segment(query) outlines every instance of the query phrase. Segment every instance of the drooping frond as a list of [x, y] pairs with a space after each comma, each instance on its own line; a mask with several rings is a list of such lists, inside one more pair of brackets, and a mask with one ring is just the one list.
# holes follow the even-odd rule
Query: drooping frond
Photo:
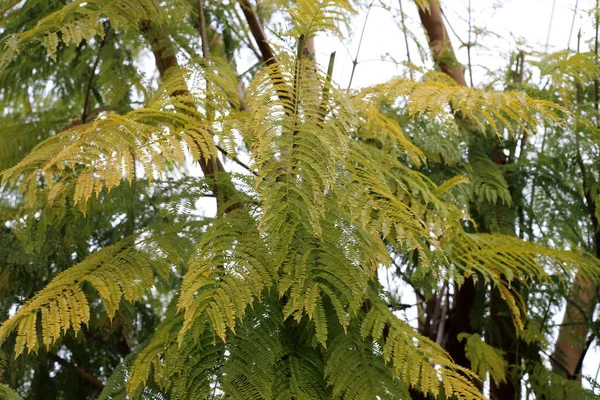
[[394, 375], [399, 376], [406, 385], [421, 391], [424, 395], [431, 394], [435, 397], [440, 396], [440, 389], [444, 392], [445, 396], [455, 396], [460, 399], [485, 399], [471, 381], [477, 377], [469, 370], [454, 364], [445, 350], [430, 340], [416, 333], [412, 327], [395, 316], [381, 299], [373, 295], [371, 308], [363, 320], [361, 327], [361, 337], [370, 338], [380, 345], [383, 359], [391, 365]]
[[191, 95], [172, 96], [185, 85], [184, 77], [174, 72], [147, 107], [134, 110], [124, 115], [113, 113], [103, 114], [90, 123], [73, 127], [51, 137], [36, 147], [28, 156], [15, 166], [2, 173], [3, 182], [20, 180], [20, 188], [26, 195], [26, 201], [29, 206], [34, 205], [40, 186], [39, 180], [43, 179], [49, 202], [62, 202], [68, 197], [84, 211], [88, 199], [94, 194], [98, 195], [105, 188], [109, 190], [126, 180], [130, 182], [143, 172], [150, 180], [168, 171], [172, 163], [183, 164], [188, 148], [196, 159], [215, 157], [217, 152], [209, 125], [201, 112], [192, 107], [194, 99]]
[[557, 124], [561, 122], [560, 115], [566, 113], [566, 109], [550, 101], [533, 99], [521, 92], [500, 92], [486, 91], [434, 82], [417, 82], [401, 78], [396, 78], [386, 83], [373, 86], [362, 90], [358, 96], [379, 105], [383, 101], [393, 102], [404, 98], [409, 114], [413, 116], [422, 115], [456, 128], [455, 114], [459, 114], [464, 120], [477, 126], [481, 132], [491, 131], [501, 135], [503, 128], [513, 132], [516, 126], [526, 131], [534, 131], [540, 119], [549, 121]]
[[[102, 300], [108, 317], [113, 318], [122, 299], [133, 301], [139, 298], [153, 283], [156, 271], [165, 277], [170, 273], [169, 255], [177, 260], [177, 254], [160, 254], [161, 249], [149, 237], [136, 240], [130, 238], [92, 254], [87, 259], [56, 276], [46, 287], [24, 305], [7, 321], [0, 328], [0, 343], [4, 342], [12, 332], [17, 331], [15, 352], [18, 357], [25, 349], [29, 352], [37, 352], [40, 342], [48, 348], [71, 328], [77, 334], [90, 320], [90, 306], [84, 288], [86, 283], [91, 285], [97, 292]], [[37, 327], [41, 321], [41, 341]]]
[[561, 99], [568, 104], [574, 101], [576, 95], [573, 86], [575, 84], [581, 87], [585, 87], [588, 82], [592, 82], [600, 78], [600, 67], [594, 53], [590, 52], [580, 52], [562, 51], [547, 55], [534, 64], [539, 67], [541, 75], [550, 78], [552, 86], [558, 90]]
[[576, 270], [580, 270], [587, 279], [597, 283], [600, 278], [598, 259], [580, 252], [558, 250], [525, 241], [513, 236], [494, 234], [472, 234], [463, 232], [449, 239], [449, 247], [448, 258], [468, 276], [475, 276], [475, 272], [480, 273], [485, 279], [494, 283], [509, 306], [516, 324], [522, 331], [523, 327], [522, 315], [524, 308], [519, 294], [514, 293], [510, 283], [514, 280], [526, 281], [522, 276], [538, 281], [551, 280], [551, 274], [563, 284], [574, 274]]
[[18, 116], [14, 113], [7, 117], [0, 117], [0, 124], [3, 128], [0, 132], [0, 140], [2, 144], [0, 148], [0, 170], [12, 167], [20, 161], [39, 143], [39, 139], [45, 139], [48, 133], [62, 129], [67, 123], [68, 119], [55, 117], [50, 113], [39, 113], [31, 112], [25, 117]]
[[259, 173], [257, 188], [266, 209], [281, 212], [266, 212], [261, 225], [271, 231], [270, 225], [278, 225], [277, 221], [269, 221], [272, 215], [284, 220], [289, 212], [307, 212], [305, 218], [309, 221], [315, 234], [319, 235], [319, 219], [324, 211], [323, 195], [335, 181], [337, 168], [347, 153], [349, 139], [347, 133], [356, 122], [353, 114], [346, 101], [332, 87], [323, 105], [321, 93], [327, 82], [316, 70], [315, 62], [304, 57], [295, 61], [287, 58], [279, 65], [271, 66], [257, 76], [248, 89], [248, 105], [252, 113], [245, 129], [253, 140], [251, 144], [253, 163]]
[[269, 299], [255, 306], [248, 316], [236, 329], [236, 334], [229, 339], [227, 348], [228, 354], [222, 360], [221, 378], [222, 390], [234, 399], [241, 399], [253, 400], [272, 399], [280, 393], [275, 391], [278, 369], [278, 362], [285, 356], [287, 351], [281, 338], [281, 334], [284, 328], [284, 322], [277, 304], [278, 300], [276, 295], [271, 295]]
[[401, 153], [405, 153], [409, 159], [414, 165], [419, 166], [426, 162], [425, 156], [422, 150], [414, 144], [407, 138], [398, 122], [381, 112], [377, 103], [366, 102], [364, 98], [355, 98], [356, 104], [356, 111], [361, 123], [360, 136], [365, 140], [377, 140], [383, 142], [388, 147]]
[[[423, 252], [423, 258], [429, 251], [429, 245], [436, 243], [436, 237], [429, 233], [437, 231], [438, 226], [429, 224], [421, 218], [429, 207], [439, 208], [440, 202], [432, 192], [433, 186], [425, 177], [392, 158], [387, 157], [383, 151], [373, 146], [363, 146], [353, 143], [351, 147], [351, 157], [347, 167], [351, 173], [348, 177], [348, 182], [344, 182], [343, 192], [339, 194], [341, 203], [359, 223], [382, 234], [384, 238], [394, 241], [408, 250], [417, 249]], [[379, 159], [386, 167], [381, 168], [373, 163], [373, 159]]]
[[325, 380], [324, 371], [324, 363], [321, 350], [303, 342], [302, 337], [297, 331], [288, 329], [283, 332], [284, 355], [275, 366], [275, 379], [273, 389], [273, 400], [284, 400], [292, 398], [297, 399], [310, 400], [315, 399], [324, 400], [332, 398], [331, 391]]
[[147, 383], [153, 370], [155, 371], [154, 376], [156, 381], [169, 384], [169, 380], [163, 381], [161, 371], [167, 371], [163, 366], [162, 360], [166, 358], [166, 354], [174, 348], [177, 349], [177, 336], [183, 321], [182, 314], [175, 314], [173, 304], [172, 304], [169, 312], [166, 313], [166, 318], [157, 326], [153, 335], [149, 342], [136, 354], [135, 360], [131, 363], [129, 375], [127, 380], [126, 391], [132, 396], [143, 391], [143, 385]]
[[529, 381], [535, 392], [538, 396], [554, 400], [569, 400], [573, 399], [590, 400], [599, 398], [592, 390], [582, 387], [581, 383], [575, 380], [569, 380], [549, 370], [542, 365], [537, 364], [532, 367], [529, 373]]
[[480, 156], [476, 156], [472, 158], [470, 166], [471, 180], [471, 189], [474, 196], [491, 204], [495, 204], [499, 201], [507, 205], [511, 204], [512, 200], [508, 184], [499, 166], [486, 157]]
[[339, 335], [329, 344], [325, 372], [327, 381], [333, 388], [333, 396], [337, 398], [356, 400], [371, 398], [375, 397], [381, 399], [397, 399], [402, 400], [410, 398], [407, 388], [400, 379], [392, 376], [390, 366], [386, 365], [381, 354], [381, 348], [377, 345], [363, 341], [359, 335], [351, 331], [346, 335]]
[[[368, 282], [375, 275], [376, 269], [382, 263], [389, 263], [389, 258], [380, 240], [363, 232], [359, 225], [355, 225], [341, 218], [336, 218], [328, 212], [322, 224], [323, 236], [320, 241], [306, 231], [296, 230], [294, 237], [296, 242], [281, 249], [288, 251], [280, 256], [281, 264], [281, 277], [279, 281], [278, 290], [281, 296], [287, 299], [283, 309], [284, 317], [292, 316], [299, 322], [305, 314], [314, 321], [317, 341], [325, 346], [328, 337], [329, 325], [336, 322], [345, 328], [350, 322], [350, 317], [358, 312], [362, 305]], [[338, 321], [330, 321], [325, 310], [326, 302], [330, 302]]]
[[501, 352], [488, 344], [477, 334], [460, 333], [458, 336], [459, 341], [466, 340], [465, 348], [466, 356], [471, 363], [472, 369], [483, 381], [486, 377], [488, 372], [497, 385], [506, 381], [506, 373], [507, 363], [503, 358]]
[[0, 384], [0, 399], [5, 400], [23, 400], [23, 398], [16, 392], [8, 386], [4, 384]]
[[339, 37], [343, 37], [344, 33], [341, 28], [347, 28], [350, 22], [349, 18], [355, 12], [348, 0], [301, 0], [293, 2], [293, 6], [289, 10], [291, 22], [294, 26], [290, 34], [295, 37], [302, 35], [307, 39], [312, 37], [320, 32], [325, 32], [332, 33]]
[[216, 334], [225, 341], [228, 328], [235, 332], [236, 323], [244, 316], [247, 307], [260, 296], [263, 289], [272, 285], [275, 271], [272, 264], [272, 258], [260, 235], [253, 219], [243, 210], [236, 210], [221, 218], [207, 232], [206, 240], [200, 241], [182, 283], [178, 305], [178, 309], [184, 311], [184, 324], [178, 337], [181, 344], [187, 331], [199, 320], [207, 320]]

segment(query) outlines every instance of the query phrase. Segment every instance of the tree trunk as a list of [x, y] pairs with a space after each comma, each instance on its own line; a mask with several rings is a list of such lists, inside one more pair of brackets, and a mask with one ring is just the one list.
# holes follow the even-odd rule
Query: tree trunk
[[574, 281], [568, 297], [565, 312], [552, 359], [552, 365], [554, 372], [568, 379], [581, 380], [581, 371], [582, 363], [589, 346], [587, 338], [590, 323], [597, 300], [595, 294], [596, 290], [595, 285], [584, 278], [581, 273], [578, 273]]
[[428, 37], [429, 45], [434, 62], [440, 69], [443, 72], [450, 76], [458, 85], [466, 87], [468, 86], [465, 79], [465, 68], [458, 62], [444, 23], [441, 9], [439, 3], [435, 0], [430, 0], [430, 12], [419, 8], [419, 17]]
[[[552, 359], [553, 371], [568, 379], [581, 380], [582, 363], [590, 344], [587, 337], [594, 310], [598, 301], [596, 285], [586, 279], [584, 275], [580, 270], [575, 278], [568, 297], [565, 311]], [[595, 256], [600, 259], [600, 237], [599, 222], [596, 216], [596, 209], [594, 200], [587, 189], [585, 197], [592, 223], [592, 228], [594, 232]], [[586, 175], [585, 170], [582, 170], [582, 174]]]

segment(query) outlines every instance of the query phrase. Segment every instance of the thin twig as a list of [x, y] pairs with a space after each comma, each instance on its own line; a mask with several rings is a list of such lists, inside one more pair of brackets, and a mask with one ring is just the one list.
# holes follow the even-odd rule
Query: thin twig
[[109, 33], [109, 26], [107, 22], [104, 27], [105, 34], [100, 43], [97, 56], [95, 61], [92, 67], [92, 70], [88, 80], [86, 93], [84, 101], [83, 110], [81, 119], [82, 123], [86, 123], [88, 116], [87, 111], [92, 90], [92, 86], [93, 80], [96, 74], [96, 70], [100, 61], [101, 57], [101, 53], [104, 46], [106, 42], [107, 37]]
[[249, 0], [239, 0], [242, 11], [248, 23], [251, 32], [262, 55], [263, 61], [268, 65], [275, 63], [277, 63], [274, 52], [267, 40], [264, 30]]
[[[267, 40], [263, 27], [256, 12], [254, 10], [249, 0], [238, 0], [251, 32], [256, 42], [262, 56], [262, 60], [267, 66], [271, 66], [275, 71], [275, 75], [280, 75], [279, 67], [279, 63], [276, 58], [274, 51]], [[277, 93], [280, 99], [284, 102], [288, 102], [292, 100], [292, 96], [289, 88], [283, 88], [281, 84], [276, 84]]]
[[447, 320], [447, 314], [449, 309], [450, 295], [450, 290], [446, 290], [446, 300], [444, 303], [444, 305], [438, 328], [438, 330], [436, 338], [436, 343], [443, 346], [442, 341], [444, 340], [446, 320]]
[[461, 44], [461, 45], [465, 46], [468, 44], [464, 42], [456, 32], [453, 27], [450, 23], [445, 13], [443, 12], [441, 13], [446, 23], [454, 35], [459, 41]]
[[572, 21], [569, 34], [568, 43], [568, 49], [570, 49], [570, 47], [571, 39], [574, 27], [578, 6], [579, 0], [576, 0], [576, 2], [573, 14]]
[[401, 19], [402, 29], [406, 48], [407, 60], [409, 64], [409, 75], [411, 80], [414, 80], [412, 66], [411, 56], [409, 46], [407, 30], [405, 20], [405, 16], [403, 11], [402, 0], [399, 0], [399, 4]]
[[556, 2], [556, 0], [553, 0], [552, 8], [551, 13], [549, 25], [547, 35], [545, 47], [545, 52], [547, 52], [549, 43], [550, 36], [552, 28], [553, 21], [555, 8]]
[[235, 156], [230, 155], [224, 148], [217, 144], [216, 147], [219, 151], [229, 159], [233, 161], [251, 173], [256, 176], [258, 176], [257, 172], [253, 170], [246, 164], [238, 158]]
[[198, 7], [199, 21], [200, 29], [200, 33], [202, 45], [202, 52], [204, 58], [208, 58], [210, 54], [209, 55], [209, 50], [207, 36], [206, 24], [205, 17], [204, 13], [203, 0], [197, 0]]
[[11, 4], [7, 6], [4, 10], [0, 11], [0, 17], [2, 17], [11, 10], [21, 3], [24, 0], [16, 0]]
[[471, 0], [469, 0], [468, 5], [468, 42], [466, 47], [467, 49], [468, 68], [470, 81], [470, 86], [473, 87], [472, 63], [471, 58], [471, 50], [472, 44], [471, 40], [472, 26], [472, 15]]
[[367, 11], [361, 33], [356, 54], [354, 59], [350, 78], [347, 89], [349, 90], [351, 86], [353, 79], [354, 74], [358, 63], [358, 58], [362, 43], [366, 27], [370, 12], [374, 2], [374, 0], [369, 4]]

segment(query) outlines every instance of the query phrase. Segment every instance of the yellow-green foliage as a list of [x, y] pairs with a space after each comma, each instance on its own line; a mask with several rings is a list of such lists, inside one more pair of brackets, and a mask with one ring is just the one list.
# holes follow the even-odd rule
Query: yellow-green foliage
[[78, 46], [83, 40], [89, 41], [96, 37], [104, 38], [105, 30], [102, 20], [109, 20], [113, 29], [139, 29], [138, 25], [147, 19], [159, 24], [166, 23], [172, 18], [183, 15], [188, 6], [185, 1], [170, 2], [174, 6], [166, 8], [151, 0], [130, 1], [126, 0], [76, 0], [66, 5], [57, 11], [40, 20], [34, 28], [8, 38], [4, 44], [5, 49], [0, 57], [0, 68], [6, 66], [11, 60], [27, 47], [39, 42], [46, 48], [50, 58], [55, 59], [59, 43]]
[[480, 156], [472, 157], [470, 168], [472, 171], [472, 189], [473, 195], [492, 204], [494, 204], [500, 201], [506, 205], [510, 205], [512, 201], [508, 184], [499, 166], [486, 157]]
[[[202, 110], [198, 111], [193, 105], [201, 99], [188, 92], [181, 93], [181, 88], [187, 88], [185, 79], [187, 75], [193, 82], [201, 83], [195, 74], [182, 75], [180, 71], [171, 71], [170, 75], [146, 107], [134, 110], [124, 115], [106, 113], [89, 123], [73, 127], [53, 136], [37, 147], [24, 159], [16, 165], [2, 173], [3, 181], [20, 179], [21, 190], [26, 194], [26, 202], [31, 208], [36, 204], [40, 178], [44, 180], [48, 202], [62, 204], [67, 196], [85, 212], [87, 200], [94, 194], [98, 195], [105, 188], [109, 190], [126, 180], [131, 183], [137, 177], [144, 175], [151, 180], [167, 172], [174, 165], [182, 165], [188, 150], [195, 159], [214, 157], [217, 151], [212, 137], [214, 128], [218, 128], [219, 120], [209, 124]], [[211, 102], [210, 107], [220, 109], [229, 101], [239, 101], [236, 94], [232, 96], [232, 89], [219, 83], [228, 72], [223, 64], [211, 63], [205, 76], [214, 81], [213, 85], [222, 95]], [[198, 66], [198, 71], [204, 71], [203, 67]]]
[[586, 279], [596, 282], [600, 279], [599, 272], [600, 261], [589, 255], [577, 252], [558, 250], [538, 245], [512, 236], [496, 234], [473, 234], [461, 232], [457, 235], [450, 238], [448, 256], [451, 261], [462, 270], [465, 275], [475, 277], [479, 274], [487, 281], [493, 282], [510, 308], [515, 322], [519, 329], [523, 329], [523, 307], [522, 300], [517, 293], [512, 293], [512, 281], [517, 280], [526, 284], [528, 280], [551, 281], [551, 273], [565, 283], [579, 267]]
[[[85, 283], [92, 285], [102, 300], [107, 314], [111, 319], [120, 307], [121, 300], [133, 301], [137, 299], [153, 284], [155, 271], [166, 277], [169, 273], [168, 253], [159, 258], [151, 253], [158, 249], [158, 244], [149, 239], [142, 239], [136, 242], [130, 238], [92, 254], [86, 260], [59, 274], [41, 291], [32, 299], [19, 308], [16, 314], [0, 327], [0, 342], [4, 342], [11, 333], [16, 331], [17, 335], [15, 347], [16, 355], [21, 354], [24, 350], [37, 352], [40, 344], [40, 333], [42, 345], [49, 347], [71, 328], [76, 334], [90, 321], [90, 307], [84, 288]], [[160, 251], [165, 252], [166, 247], [160, 245]], [[37, 330], [40, 321], [41, 333]]]
[[269, 251], [259, 234], [253, 219], [242, 210], [236, 210], [223, 217], [208, 230], [205, 240], [200, 241], [194, 255], [189, 263], [189, 269], [183, 280], [181, 288], [178, 309], [184, 311], [184, 321], [178, 341], [183, 342], [184, 334], [198, 321], [209, 321], [214, 331], [224, 341], [227, 327], [235, 333], [235, 326], [243, 317], [247, 307], [255, 298], [259, 297], [263, 289], [272, 285], [274, 278], [274, 265], [270, 262]]
[[496, 385], [506, 381], [506, 370], [507, 364], [501, 352], [483, 341], [480, 335], [474, 334], [461, 333], [458, 336], [459, 341], [466, 340], [465, 348], [466, 356], [471, 363], [472, 370], [477, 373], [481, 380], [485, 379], [488, 372]]
[[541, 119], [554, 123], [560, 123], [560, 116], [566, 114], [566, 109], [552, 102], [543, 100], [533, 99], [520, 92], [497, 92], [487, 91], [436, 82], [417, 82], [402, 78], [396, 78], [387, 83], [374, 86], [361, 91], [362, 97], [371, 99], [378, 103], [384, 101], [395, 101], [400, 98], [405, 99], [407, 108], [410, 115], [424, 115], [434, 120], [438, 120], [453, 126], [457, 125], [453, 116], [457, 114], [467, 121], [474, 124], [481, 133], [491, 130], [500, 136], [505, 128], [512, 133], [516, 127], [526, 131], [534, 131]]
[[0, 384], [0, 398], [4, 400], [22, 400], [22, 397], [8, 386], [3, 384]]
[[[157, 274], [167, 278], [172, 270], [185, 271], [176, 300], [149, 342], [121, 370], [128, 395], [139, 398], [148, 382], [174, 398], [202, 398], [215, 380], [232, 399], [324, 398], [335, 396], [361, 399], [376, 392], [381, 398], [402, 398], [409, 387], [436, 397], [483, 398], [473, 382], [477, 375], [454, 364], [445, 350], [393, 314], [373, 287], [378, 267], [392, 264], [386, 245], [393, 244], [399, 251], [416, 251], [428, 273], [460, 282], [466, 276], [480, 276], [497, 286], [510, 306], [517, 324], [522, 327], [520, 300], [509, 284], [512, 280], [549, 279], [548, 269], [565, 278], [576, 268], [587, 268], [590, 278], [597, 280], [597, 263], [580, 254], [549, 249], [506, 236], [465, 233], [462, 223], [469, 217], [452, 201], [452, 189], [469, 180], [459, 175], [438, 186], [413, 168], [428, 163], [423, 151], [407, 138], [398, 122], [381, 112], [382, 103], [404, 103], [410, 114], [455, 126], [454, 113], [481, 129], [502, 136], [504, 128], [534, 130], [540, 118], [556, 124], [563, 108], [516, 92], [500, 93], [463, 88], [438, 82], [416, 82], [400, 79], [352, 93], [337, 90], [310, 59], [281, 53], [249, 83], [246, 100], [248, 112], [239, 112], [236, 74], [222, 62], [212, 60], [171, 71], [148, 104], [125, 114], [106, 113], [83, 125], [74, 126], [45, 140], [17, 165], [2, 174], [3, 182], [18, 182], [30, 209], [36, 209], [40, 195], [59, 210], [75, 203], [85, 211], [90, 196], [145, 175], [149, 180], [184, 162], [188, 151], [196, 159], [217, 157], [216, 139], [230, 151], [247, 144], [253, 175], [250, 187], [238, 184], [240, 206], [210, 221], [188, 262], [181, 262], [167, 239], [147, 233], [97, 251], [87, 259], [57, 276], [0, 327], [0, 343], [16, 332], [16, 354], [38, 350], [41, 341], [48, 348], [71, 328], [77, 333], [90, 319], [90, 287], [96, 290], [110, 318], [123, 300], [134, 301], [153, 285]], [[58, 39], [68, 44], [101, 35], [99, 21], [107, 17], [115, 27], [137, 27], [145, 13], [135, 13], [144, 2], [77, 1], [39, 23], [35, 28], [9, 40], [9, 58], [33, 38], [44, 41], [53, 57]], [[299, 1], [293, 15], [297, 31], [309, 38], [316, 31], [343, 24], [349, 7], [345, 1], [317, 2]], [[474, 193], [490, 202], [511, 202], [506, 183], [495, 170], [473, 173]], [[499, 379], [502, 374], [495, 361], [482, 367]], [[162, 15], [153, 1], [148, 7]], [[477, 355], [482, 348], [469, 342]], [[221, 184], [217, 176], [210, 183]]]
[[380, 345], [383, 359], [391, 364], [394, 374], [402, 378], [405, 383], [425, 394], [430, 393], [438, 398], [440, 389], [439, 381], [443, 381], [444, 396], [454, 396], [467, 399], [484, 399], [482, 395], [472, 384], [469, 379], [475, 378], [471, 371], [453, 364], [444, 349], [428, 339], [417, 334], [411, 326], [394, 316], [385, 303], [380, 299], [376, 299], [363, 321], [361, 327], [361, 336], [365, 338], [370, 337]]
[[547, 55], [536, 63], [540, 70], [542, 76], [550, 78], [553, 86], [557, 90], [560, 97], [566, 104], [572, 104], [575, 100], [575, 93], [573, 90], [573, 84], [583, 87], [587, 82], [591, 82], [600, 78], [600, 66], [594, 53], [588, 52], [576, 53], [569, 51], [562, 51]]
[[323, 32], [333, 33], [340, 37], [344, 35], [342, 28], [347, 28], [350, 23], [349, 17], [355, 12], [348, 0], [327, 0], [323, 1], [301, 0], [292, 2], [293, 6], [289, 10], [291, 21], [294, 26], [290, 34], [295, 37], [302, 35], [306, 38], [310, 38], [319, 32]]

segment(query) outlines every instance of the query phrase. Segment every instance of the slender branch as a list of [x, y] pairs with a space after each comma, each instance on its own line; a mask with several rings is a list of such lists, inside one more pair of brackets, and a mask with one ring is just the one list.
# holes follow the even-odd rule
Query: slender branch
[[209, 50], [207, 36], [206, 24], [203, 4], [203, 0], [197, 0], [198, 7], [199, 21], [200, 29], [200, 33], [202, 45], [202, 49], [203, 57], [205, 58], [209, 57]]
[[461, 38], [454, 29], [452, 25], [448, 19], [445, 13], [444, 14], [442, 10], [442, 16], [445, 22], [448, 26], [453, 34], [463, 46], [467, 46], [467, 43], [462, 40]]
[[[276, 75], [279, 75], [279, 63], [272, 48], [267, 40], [263, 27], [249, 0], [238, 0], [251, 32], [256, 42], [261, 53], [263, 62], [268, 66], [272, 66], [275, 69]], [[287, 102], [292, 101], [292, 95], [289, 88], [283, 88], [279, 81], [276, 86], [277, 94], [282, 101]]]
[[402, 0], [399, 0], [399, 4], [401, 19], [402, 29], [406, 48], [407, 60], [410, 65], [409, 68], [409, 75], [411, 80], [413, 80], [414, 79], [413, 74], [411, 56], [409, 46], [407, 30], [405, 20], [405, 16], [403, 11]]
[[420, 302], [417, 303], [413, 304], [400, 303], [388, 304], [387, 303], [388, 308], [392, 311], [403, 311], [410, 308], [414, 307], [420, 304]]
[[570, 29], [568, 40], [568, 48], [570, 51], [570, 47], [571, 39], [574, 27], [576, 17], [577, 13], [578, 6], [579, 0], [576, 0]]
[[551, 13], [549, 25], [547, 35], [545, 47], [545, 50], [543, 51], [547, 52], [551, 33], [554, 15], [555, 10], [556, 0], [553, 0], [552, 8]]
[[468, 42], [466, 46], [467, 50], [468, 67], [470, 82], [470, 86], [473, 87], [472, 63], [471, 58], [471, 50], [472, 44], [471, 40], [472, 26], [472, 15], [471, 0], [469, 0], [468, 5]]
[[[244, 35], [244, 37], [239, 33], [235, 30], [231, 30], [239, 37], [242, 42], [246, 43], [256, 56], [259, 60], [262, 59], [262, 55], [256, 47], [252, 42], [251, 37], [251, 33], [249, 33], [247, 28], [245, 24], [240, 24], [240, 28]], [[242, 21], [242, 19], [238, 12], [237, 8], [233, 7], [232, 6], [232, 10], [237, 20]]]
[[[145, 20], [141, 24], [140, 30], [150, 43], [155, 59], [156, 66], [162, 78], [168, 69], [178, 66], [173, 50], [173, 44], [167, 32], [149, 20]], [[218, 199], [217, 204], [226, 203], [233, 197], [235, 191], [227, 185], [218, 184], [218, 176], [226, 171], [219, 157], [204, 153], [199, 143], [196, 143], [200, 152], [200, 156], [197, 160], [205, 177], [209, 177], [214, 179], [214, 183], [212, 189]], [[235, 202], [222, 211], [226, 213], [243, 206], [240, 202]], [[190, 92], [186, 88], [180, 90], [172, 95], [182, 95]]]
[[0, 17], [2, 17], [11, 10], [21, 3], [24, 0], [16, 0], [1, 11], [0, 12]]
[[216, 143], [216, 148], [224, 155], [251, 173], [256, 176], [258, 176], [258, 173], [250, 168], [249, 166], [240, 160], [235, 156], [230, 155], [224, 148], [217, 144]]
[[104, 389], [104, 384], [97, 378], [88, 373], [83, 369], [75, 364], [61, 357], [54, 353], [50, 352], [47, 354], [56, 362], [60, 365], [71, 370], [84, 381], [90, 385], [100, 390]]
[[436, 342], [438, 345], [442, 345], [443, 337], [444, 339], [446, 321], [447, 319], [447, 315], [449, 308], [450, 296], [450, 292], [448, 289], [446, 292], [446, 300], [444, 303], [441, 317], [436, 338]]
[[565, 365], [558, 361], [556, 357], [551, 354], [550, 354], [541, 348], [539, 348], [539, 351], [546, 355], [552, 363], [554, 365], [555, 365], [561, 369], [568, 375], [566, 376], [571, 376], [570, 372]]
[[434, 62], [441, 70], [449, 76], [460, 86], [467, 87], [467, 85], [464, 74], [464, 67], [458, 63], [447, 31], [444, 22], [444, 17], [439, 4], [436, 0], [429, 0], [430, 12], [425, 11], [420, 8], [418, 10], [419, 16], [422, 23], [428, 36], [430, 49]]
[[251, 32], [261, 53], [263, 61], [268, 65], [270, 65], [277, 62], [274, 52], [267, 40], [263, 27], [249, 0], [238, 0]]
[[361, 33], [356, 54], [354, 59], [352, 62], [353, 64], [351, 74], [348, 85], [348, 90], [350, 89], [353, 79], [354, 74], [358, 63], [358, 58], [362, 43], [366, 27], [371, 9], [373, 5], [374, 1], [374, 0], [369, 4], [367, 11]]
[[95, 61], [92, 67], [91, 73], [88, 80], [82, 115], [81, 119], [82, 123], [86, 123], [88, 116], [87, 111], [92, 90], [92, 84], [96, 74], [96, 70], [100, 61], [101, 57], [101, 53], [104, 46], [106, 42], [107, 37], [109, 33], [109, 27], [106, 23], [104, 27], [105, 32], [104, 36], [101, 41]]
[[[105, 106], [101, 106], [103, 107], [99, 107], [87, 112], [87, 118], [85, 119], [89, 120], [92, 117], [97, 115], [103, 112], [108, 111], [114, 110], [114, 108], [113, 107]], [[81, 125], [85, 122], [81, 118], [72, 122], [66, 129], [69, 129], [79, 125]]]

